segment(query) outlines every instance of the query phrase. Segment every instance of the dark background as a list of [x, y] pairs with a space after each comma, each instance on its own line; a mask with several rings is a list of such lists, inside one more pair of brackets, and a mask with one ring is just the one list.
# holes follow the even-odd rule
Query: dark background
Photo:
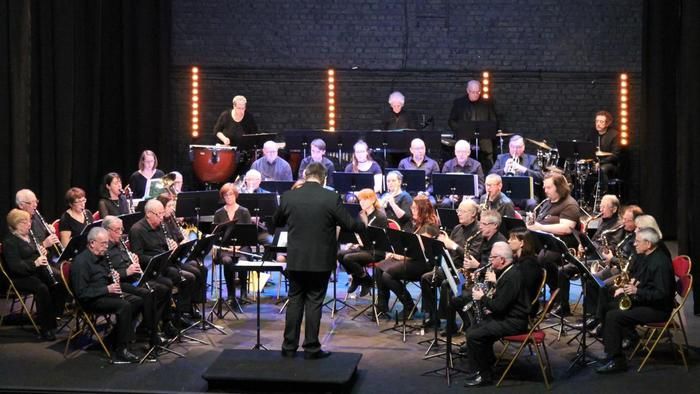
[[407, 96], [406, 108], [436, 119], [436, 129], [444, 129], [452, 100], [464, 94], [466, 81], [486, 70], [492, 72], [493, 94], [502, 129], [549, 141], [574, 138], [593, 126], [594, 112], [605, 108], [617, 116], [617, 77], [621, 71], [631, 74], [631, 144], [626, 153], [627, 197], [658, 218], [666, 238], [678, 239], [680, 252], [700, 256], [692, 241], [698, 238], [696, 195], [698, 176], [692, 172], [698, 127], [700, 49], [699, 2], [690, 0], [650, 1], [623, 0], [549, 1], [498, 0], [444, 1], [241, 1], [110, 1], [88, 0], [67, 2], [3, 0], [0, 6], [0, 204], [4, 213], [12, 207], [15, 191], [26, 186], [37, 192], [44, 217], [55, 218], [64, 207], [63, 194], [71, 186], [80, 186], [88, 192], [88, 208], [96, 208], [98, 183], [105, 172], [118, 171], [126, 179], [135, 168], [142, 149], [156, 150], [162, 169], [184, 171], [186, 184], [193, 185], [188, 155], [190, 66], [201, 67], [202, 130], [209, 135], [217, 114], [230, 107], [233, 95], [242, 94], [248, 98], [248, 107], [264, 131], [278, 132], [286, 128], [320, 128], [325, 126], [325, 71], [329, 66], [338, 69], [339, 129], [375, 129], [390, 92], [397, 89]]

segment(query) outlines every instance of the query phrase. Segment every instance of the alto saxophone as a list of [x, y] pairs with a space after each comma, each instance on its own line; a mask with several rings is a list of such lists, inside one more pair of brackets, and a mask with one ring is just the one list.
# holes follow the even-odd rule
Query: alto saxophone
[[[463, 247], [464, 249], [463, 261], [468, 260], [470, 256], [469, 251], [472, 241], [476, 238], [481, 235], [481, 231], [476, 231], [473, 235], [466, 239]], [[463, 266], [458, 269], [465, 276], [465, 280], [468, 282], [471, 282], [469, 269], [467, 269]]]
[[526, 215], [526, 225], [531, 225], [535, 224], [536, 221], [538, 216], [538, 211], [544, 203], [550, 201], [550, 199], [549, 198], [545, 198], [534, 208], [532, 212], [528, 212]]
[[[620, 275], [614, 279], [614, 284], [616, 288], [622, 288], [630, 283], [629, 270], [631, 264], [631, 260], [623, 259], [620, 263], [621, 271]], [[620, 310], [628, 310], [632, 305], [632, 300], [630, 296], [626, 293], [622, 293], [620, 297], [618, 306]]]

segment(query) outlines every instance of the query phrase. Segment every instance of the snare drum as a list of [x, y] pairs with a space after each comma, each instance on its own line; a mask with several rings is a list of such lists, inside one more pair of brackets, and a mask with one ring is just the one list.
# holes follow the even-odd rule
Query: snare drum
[[228, 146], [208, 145], [190, 145], [190, 156], [195, 174], [200, 181], [206, 183], [223, 183], [230, 179], [235, 172], [237, 166], [236, 153], [236, 148]]

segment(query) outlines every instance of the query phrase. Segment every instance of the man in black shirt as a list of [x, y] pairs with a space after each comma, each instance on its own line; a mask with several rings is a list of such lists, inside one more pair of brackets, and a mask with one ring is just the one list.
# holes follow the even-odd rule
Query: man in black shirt
[[310, 155], [304, 158], [299, 165], [298, 175], [298, 179], [304, 179], [304, 171], [309, 164], [313, 162], [321, 163], [326, 169], [328, 176], [327, 185], [332, 186], [333, 182], [332, 175], [335, 171], [334, 163], [325, 156], [326, 150], [326, 143], [321, 139], [314, 139], [310, 144]]
[[618, 137], [618, 131], [610, 127], [613, 121], [612, 115], [607, 111], [598, 111], [595, 117], [595, 130], [592, 130], [585, 135], [585, 141], [593, 142], [600, 151], [613, 154], [608, 156], [603, 156], [599, 158], [599, 165], [606, 178], [610, 178], [616, 175], [621, 149]]
[[[484, 193], [484, 173], [480, 162], [469, 157], [471, 149], [469, 142], [465, 140], [460, 140], [456, 142], [454, 147], [455, 157], [445, 162], [442, 168], [442, 173], [462, 173], [466, 174], [477, 175], [478, 187], [475, 191], [474, 195], [469, 197], [477, 199]], [[463, 198], [462, 196], [453, 195], [444, 197], [441, 204], [444, 207], [452, 207], [454, 203]]]
[[[616, 289], [613, 295], [617, 300], [609, 304], [605, 317], [603, 330], [605, 351], [609, 358], [607, 363], [595, 371], [599, 373], [608, 373], [623, 372], [627, 370], [626, 359], [622, 351], [623, 334], [640, 324], [667, 320], [674, 306], [675, 280], [671, 259], [658, 247], [660, 240], [658, 232], [651, 228], [641, 228], [636, 232], [635, 245], [637, 257], [633, 262], [629, 273], [630, 281], [622, 287]], [[619, 298], [624, 294], [631, 298], [632, 306], [628, 311], [619, 309]]]
[[[506, 153], [498, 155], [494, 165], [489, 172], [495, 174], [502, 176], [524, 176], [531, 177], [536, 184], [541, 184], [543, 177], [543, 173], [537, 161], [536, 156], [525, 153], [525, 143], [523, 137], [519, 135], [513, 135], [509, 141], [509, 153]], [[533, 199], [519, 199], [514, 203], [522, 209], [530, 211], [537, 205], [537, 201], [534, 197]]]
[[513, 256], [510, 246], [505, 242], [498, 242], [493, 245], [488, 259], [492, 264], [493, 272], [486, 274], [485, 281], [495, 287], [495, 292], [484, 293], [483, 289], [476, 286], [472, 289], [471, 296], [485, 318], [478, 326], [473, 326], [468, 330], [466, 343], [470, 364], [474, 372], [465, 383], [466, 386], [483, 386], [492, 384], [493, 374], [492, 369], [496, 359], [493, 350], [493, 344], [504, 336], [517, 334], [526, 331], [528, 326], [528, 316], [530, 309], [530, 301], [527, 288], [523, 284], [520, 271], [512, 265]]
[[47, 251], [50, 257], [58, 258], [58, 253], [54, 246], [55, 245], [61, 245], [58, 237], [55, 233], [51, 232], [47, 228], [48, 223], [44, 223], [38, 211], [38, 207], [39, 201], [34, 193], [28, 189], [22, 189], [16, 192], [15, 201], [18, 208], [29, 213], [31, 217], [31, 228], [32, 232], [36, 238]]
[[116, 315], [116, 325], [114, 329], [113, 357], [115, 362], [138, 362], [139, 358], [128, 350], [127, 345], [132, 335], [132, 321], [141, 310], [143, 305], [143, 300], [135, 295], [122, 293], [119, 281], [115, 279], [110, 259], [105, 255], [110, 243], [107, 231], [100, 227], [94, 227], [87, 235], [88, 242], [87, 249], [76, 256], [72, 264], [71, 275], [71, 281], [74, 292], [77, 299], [86, 311], [97, 313], [108, 313]]
[[[450, 113], [448, 122], [451, 130], [456, 131], [467, 122], [474, 121], [497, 121], [497, 117], [494, 108], [493, 102], [484, 100], [481, 94], [481, 83], [475, 80], [470, 80], [467, 85], [466, 92], [466, 96], [461, 97], [454, 100]], [[485, 138], [479, 138], [480, 160], [486, 169], [490, 169], [493, 162], [493, 144], [491, 139]]]
[[502, 180], [500, 176], [496, 174], [490, 174], [486, 177], [485, 184], [486, 192], [481, 196], [480, 203], [481, 207], [486, 210], [495, 210], [503, 217], [515, 218], [516, 217], [514, 205], [511, 199], [502, 192]]

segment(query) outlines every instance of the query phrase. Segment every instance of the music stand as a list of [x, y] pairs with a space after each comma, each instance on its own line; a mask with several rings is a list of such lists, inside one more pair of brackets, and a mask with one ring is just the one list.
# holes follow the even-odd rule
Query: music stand
[[488, 121], [462, 121], [458, 123], [455, 132], [455, 139], [460, 140], [460, 139], [469, 140], [473, 139], [473, 145], [475, 152], [475, 159], [479, 161], [479, 139], [495, 139], [498, 128], [498, 124], [497, 121]]
[[453, 173], [432, 173], [432, 180], [433, 190], [436, 195], [446, 196], [449, 195], [464, 195], [473, 196], [477, 195], [478, 187], [478, 176], [475, 174]]
[[[385, 229], [373, 226], [367, 226], [367, 231], [359, 236], [367, 248], [374, 256], [376, 251], [390, 252], [393, 250], [390, 245]], [[371, 290], [371, 294], [372, 300], [371, 304], [365, 307], [352, 317], [352, 321], [361, 315], [366, 317], [365, 312], [370, 309], [372, 310], [372, 316], [371, 320], [375, 321], [379, 327], [379, 314], [376, 307], [376, 284], [378, 280], [376, 275], [377, 271], [376, 266], [373, 270], [373, 278], [375, 285]]]
[[307, 150], [309, 145], [314, 139], [322, 137], [322, 130], [283, 130], [282, 137], [286, 145], [285, 149], [289, 151], [296, 150], [302, 151], [302, 156], [304, 159], [307, 155]]
[[[435, 152], [441, 152], [442, 146], [442, 141], [441, 143], [442, 136], [440, 132], [436, 132], [431, 130], [420, 130], [415, 133], [415, 138], [419, 138], [423, 140], [426, 147], [426, 151], [429, 155]], [[408, 145], [410, 147], [410, 140]]]
[[143, 284], [149, 280], [155, 280], [159, 276], [163, 274], [167, 266], [169, 257], [172, 252], [168, 250], [151, 257], [142, 270], [142, 274], [141, 278], [137, 282], [136, 287], [142, 287]]
[[[524, 220], [520, 219], [503, 216], [499, 228], [499, 232], [508, 238], [510, 232], [515, 229], [521, 229], [525, 230], [527, 227]], [[535, 248], [535, 250], [539, 250], [541, 248]]]
[[[291, 189], [295, 181], [262, 181], [260, 185], [261, 188], [270, 192], [271, 193], [280, 195], [287, 191]], [[260, 194], [262, 193], [257, 193]]]
[[142, 211], [128, 214], [119, 215], [118, 218], [122, 219], [123, 230], [124, 234], [128, 234], [132, 226], [137, 222], [144, 217], [143, 209]]
[[595, 158], [596, 147], [594, 142], [574, 140], [569, 141], [567, 140], [557, 140], [557, 147], [560, 157], [566, 159], [572, 158], [576, 160], [591, 159]]
[[455, 209], [445, 208], [438, 208], [437, 213], [444, 231], [451, 232], [454, 227], [459, 223], [459, 219]]
[[[332, 298], [323, 303], [322, 307], [328, 307], [331, 311], [331, 318], [334, 318], [336, 313], [346, 307], [356, 310], [358, 309], [346, 302], [337, 298], [337, 267], [333, 272], [333, 289]], [[338, 244], [358, 244], [363, 247], [364, 243], [358, 234], [341, 228], [338, 234]], [[356, 218], [359, 213], [359, 204], [344, 204], [347, 210], [351, 205], [353, 211], [356, 206], [358, 210], [355, 215], [350, 215]], [[342, 304], [341, 308], [336, 307], [338, 303]]]
[[[360, 204], [343, 203], [343, 205], [348, 212], [351, 216], [352, 217], [356, 219], [359, 218], [359, 213], [360, 215], [361, 208]], [[341, 230], [341, 234], [346, 231], [345, 230]], [[340, 238], [339, 241], [340, 243]]]
[[[417, 234], [387, 228], [386, 232], [390, 244], [395, 253], [416, 261], [426, 261], [427, 259], [419, 237]], [[413, 331], [419, 329], [419, 327], [413, 326], [409, 326], [406, 321], [409, 316], [414, 311], [409, 311], [409, 313], [403, 313], [403, 320], [400, 325], [398, 311], [395, 312], [395, 325], [380, 332], [385, 332], [391, 330], [401, 333], [403, 342], [406, 342], [406, 337], [407, 331]]]
[[87, 247], [87, 234], [82, 234], [76, 237], [72, 237], [60, 255], [57, 261], [70, 261]]
[[237, 146], [238, 150], [254, 150], [256, 151], [262, 148], [265, 142], [270, 141], [275, 141], [277, 134], [275, 133], [258, 133], [254, 134], [246, 134], [242, 135], [239, 141]]
[[416, 169], [417, 170], [409, 169], [386, 168], [384, 172], [386, 175], [391, 171], [399, 171], [403, 177], [401, 186], [405, 191], [409, 192], [424, 192], [426, 189], [426, 175], [424, 170]]
[[502, 191], [512, 200], [519, 200], [534, 199], [534, 191], [533, 178], [528, 176], [505, 176], [501, 177], [503, 185]]
[[97, 220], [96, 220], [86, 225], [81, 232], [80, 236], [81, 235], [87, 235], [91, 229], [97, 227], [101, 227], [103, 220], [101, 219]]
[[374, 174], [364, 173], [340, 172], [334, 172], [333, 175], [335, 189], [340, 193], [356, 192], [365, 188], [374, 189]]

